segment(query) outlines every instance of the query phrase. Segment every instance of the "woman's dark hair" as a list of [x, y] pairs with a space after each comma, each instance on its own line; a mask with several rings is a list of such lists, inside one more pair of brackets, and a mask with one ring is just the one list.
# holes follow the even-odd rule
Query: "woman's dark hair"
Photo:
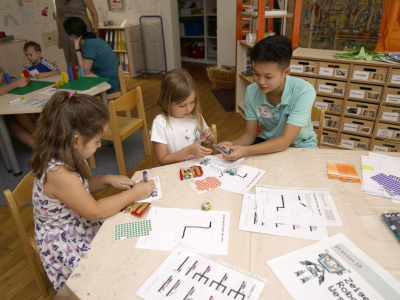
[[251, 60], [255, 63], [272, 62], [277, 63], [279, 67], [282, 71], [289, 67], [292, 56], [292, 43], [290, 39], [282, 35], [277, 35], [273, 36], [270, 36], [258, 42], [253, 48], [251, 52]]
[[69, 35], [74, 34], [75, 36], [80, 37], [82, 36], [83, 39], [90, 38], [95, 38], [97, 37], [95, 33], [87, 31], [87, 26], [86, 24], [81, 18], [77, 17], [69, 17], [64, 21], [63, 26], [68, 36]]

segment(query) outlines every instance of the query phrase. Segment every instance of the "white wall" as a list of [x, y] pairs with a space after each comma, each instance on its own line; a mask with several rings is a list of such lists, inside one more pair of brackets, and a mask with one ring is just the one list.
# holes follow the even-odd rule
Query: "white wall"
[[217, 42], [218, 56], [217, 58], [218, 64], [225, 65], [235, 66], [236, 41], [236, 1], [228, 0], [217, 0]]

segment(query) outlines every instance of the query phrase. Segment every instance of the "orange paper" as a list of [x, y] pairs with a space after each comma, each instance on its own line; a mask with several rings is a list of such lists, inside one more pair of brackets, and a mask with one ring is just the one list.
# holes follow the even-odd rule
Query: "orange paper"
[[358, 183], [362, 183], [361, 182], [353, 164], [349, 164], [345, 163], [328, 161], [328, 178], [339, 178], [343, 181]]

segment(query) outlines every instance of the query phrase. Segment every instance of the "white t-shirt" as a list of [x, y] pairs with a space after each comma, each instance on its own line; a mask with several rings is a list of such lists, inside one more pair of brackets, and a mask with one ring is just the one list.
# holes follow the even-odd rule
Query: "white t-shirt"
[[[166, 144], [168, 149], [168, 153], [174, 153], [186, 147], [191, 145], [195, 142], [201, 139], [201, 126], [197, 124], [196, 119], [190, 116], [187, 118], [174, 118], [169, 116], [169, 124], [167, 124], [167, 121], [163, 115], [159, 114], [153, 121], [151, 136], [151, 141]], [[207, 125], [202, 117], [204, 129], [202, 130], [208, 129]], [[195, 157], [191, 157], [186, 159], [191, 159]]]

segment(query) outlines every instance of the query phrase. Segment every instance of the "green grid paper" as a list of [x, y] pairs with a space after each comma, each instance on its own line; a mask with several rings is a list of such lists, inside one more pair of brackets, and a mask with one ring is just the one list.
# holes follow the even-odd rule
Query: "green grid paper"
[[114, 240], [116, 241], [125, 239], [132, 238], [149, 235], [151, 230], [151, 221], [149, 220], [146, 220], [142, 221], [132, 222], [120, 224], [115, 225], [114, 234]]

